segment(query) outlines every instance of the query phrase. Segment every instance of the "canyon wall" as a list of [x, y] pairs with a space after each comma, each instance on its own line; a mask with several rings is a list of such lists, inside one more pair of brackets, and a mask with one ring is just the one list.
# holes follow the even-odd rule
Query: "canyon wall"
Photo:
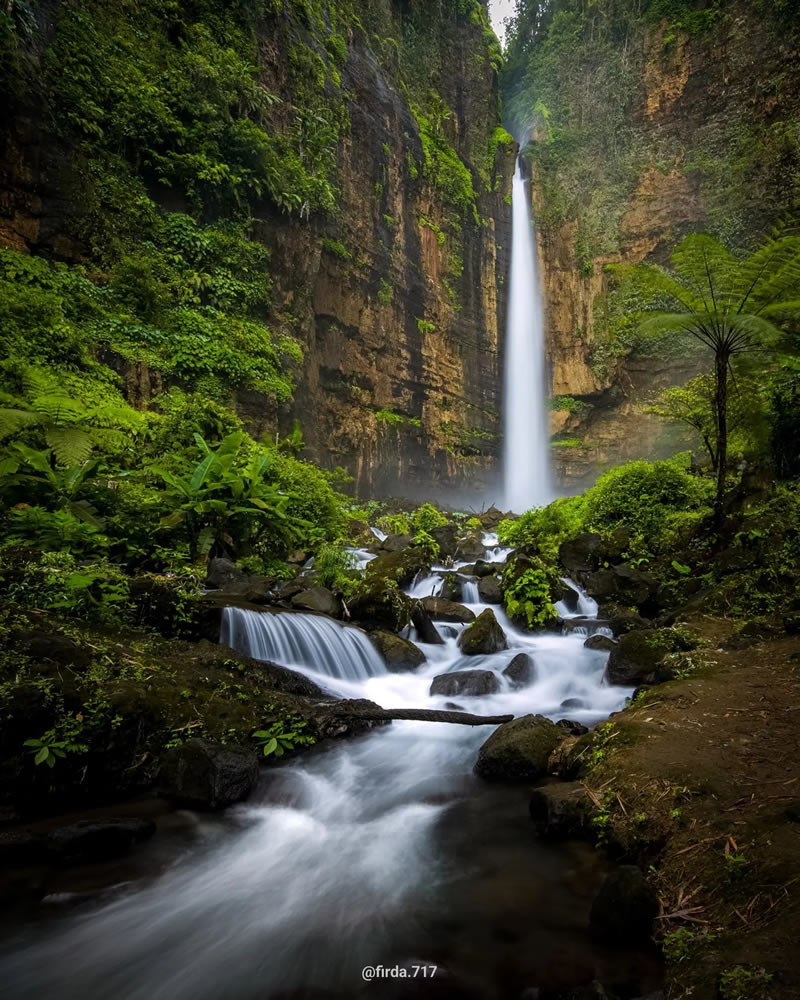
[[630, 318], [641, 303], [629, 300], [607, 265], [648, 259], [667, 264], [671, 249], [690, 231], [708, 231], [735, 248], [746, 248], [797, 202], [800, 192], [800, 21], [791, 4], [644, 2], [636, 7], [604, 0], [587, 8], [558, 0], [552, 4], [528, 3], [517, 23], [504, 81], [505, 107], [516, 123], [525, 122], [531, 142], [526, 151], [533, 177], [532, 189], [548, 321], [548, 352], [554, 408], [550, 414], [555, 468], [561, 487], [572, 492], [590, 483], [601, 470], [632, 458], [665, 456], [695, 442], [645, 409], [659, 388], [681, 383], [708, 366], [708, 358], [681, 345], [654, 346], [639, 341]]
[[[482, 0], [339, 0], [244, 0], [224, 14], [206, 1], [172, 5], [47, 0], [20, 4], [3, 19], [2, 66], [14, 96], [3, 110], [0, 161], [0, 241], [9, 248], [84, 267], [100, 283], [117, 281], [118, 266], [151, 240], [152, 219], [186, 212], [205, 225], [235, 221], [269, 251], [269, 300], [255, 318], [268, 325], [274, 342], [302, 346], [302, 361], [282, 358], [297, 384], [286, 401], [232, 378], [220, 387], [254, 433], [285, 435], [297, 418], [305, 440], [304, 456], [330, 468], [342, 467], [360, 494], [436, 495], [439, 483], [448, 494], [493, 500], [500, 449], [502, 291], [510, 242], [510, 193], [515, 147], [500, 127], [499, 52]], [[196, 387], [189, 366], [160, 369], [151, 352], [127, 349], [124, 359], [106, 351], [102, 358], [120, 373], [129, 398], [142, 407], [174, 384], [190, 392]], [[221, 138], [212, 151], [192, 126]]]

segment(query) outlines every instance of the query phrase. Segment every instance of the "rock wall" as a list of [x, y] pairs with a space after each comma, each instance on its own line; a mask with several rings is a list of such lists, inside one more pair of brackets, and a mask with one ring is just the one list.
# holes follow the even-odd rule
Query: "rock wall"
[[[500, 129], [497, 43], [488, 27], [485, 0], [421, 2], [414, 0], [347, 1], [353, 10], [342, 42], [347, 48], [336, 74], [349, 121], [336, 148], [336, 206], [334, 211], [286, 214], [265, 198], [254, 209], [256, 237], [271, 249], [272, 304], [268, 322], [276, 334], [290, 334], [304, 346], [304, 360], [293, 402], [285, 406], [252, 392], [237, 392], [236, 407], [254, 432], [284, 434], [298, 418], [307, 445], [303, 456], [351, 475], [357, 493], [436, 494], [437, 490], [491, 501], [500, 446], [502, 287], [508, 268], [510, 193], [515, 148]], [[92, 264], [92, 251], [81, 238], [81, 215], [85, 199], [80, 161], [62, 134], [54, 134], [45, 103], [32, 89], [23, 112], [4, 122], [0, 163], [0, 242], [23, 251]], [[303, 95], [294, 93], [290, 63], [299, 49], [328, 64], [333, 4], [290, 0], [267, 3], [258, 38], [258, 76], [281, 101], [273, 114], [279, 128], [282, 110], [302, 103]], [[455, 207], [444, 177], [431, 166], [430, 141], [442, 142], [471, 180], [475, 202]], [[58, 23], [62, 4], [48, 1], [38, 12], [38, 35], [24, 59], [34, 78]], [[129, 396], [142, 406], [162, 387], [162, 378], [144, 363], [121, 366]], [[165, 211], [194, 211], [179, 191], [151, 188], [150, 194]], [[441, 111], [426, 137], [420, 115], [426, 101]], [[412, 50], [426, 53], [410, 64]]]
[[[671, 250], [688, 231], [708, 231], [739, 248], [763, 234], [800, 195], [800, 23], [785, 5], [772, 8], [744, 2], [695, 4], [708, 14], [708, 23], [689, 32], [678, 23], [648, 21], [644, 13], [628, 13], [625, 30], [602, 20], [614, 14], [613, 5], [603, 0], [584, 16], [583, 65], [553, 67], [546, 43], [527, 59], [528, 74], [539, 72], [538, 84], [557, 71], [560, 83], [574, 79], [573, 108], [574, 120], [531, 112], [529, 138], [543, 155], [532, 154], [534, 217], [548, 221], [539, 228], [539, 252], [548, 323], [547, 347], [553, 397], [567, 397], [571, 407], [552, 411], [551, 428], [555, 439], [554, 462], [561, 487], [571, 492], [587, 485], [605, 468], [636, 457], [662, 457], [692, 441], [643, 410], [649, 397], [661, 386], [681, 383], [708, 365], [703, 356], [636, 354], [609, 340], [609, 291], [614, 285], [605, 265], [649, 259], [666, 264]], [[579, 130], [621, 97], [627, 102], [617, 118], [618, 142], [628, 151], [604, 174], [590, 174], [583, 186], [545, 149], [555, 127], [564, 126], [573, 138], [572, 157], [593, 158], [590, 142], [614, 150], [609, 136], [585, 138]], [[526, 91], [518, 68], [516, 79], [505, 79], [506, 99], [523, 92], [526, 107], [532, 108], [537, 95]], [[570, 188], [571, 207], [553, 222], [553, 190]], [[596, 54], [600, 36], [608, 47], [597, 62], [613, 65], [616, 76], [611, 83], [589, 56]], [[598, 233], [585, 237], [604, 201], [617, 203], [604, 210]], [[627, 90], [618, 81], [623, 75], [630, 81]]]

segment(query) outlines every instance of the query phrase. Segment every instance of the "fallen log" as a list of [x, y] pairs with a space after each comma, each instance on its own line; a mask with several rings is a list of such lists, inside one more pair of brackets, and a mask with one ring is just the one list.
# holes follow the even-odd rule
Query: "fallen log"
[[414, 709], [368, 709], [354, 713], [358, 718], [377, 721], [425, 721], [458, 724], [473, 726], [488, 725], [499, 725], [514, 720], [514, 715], [488, 716], [483, 716], [457, 711], [449, 711]]

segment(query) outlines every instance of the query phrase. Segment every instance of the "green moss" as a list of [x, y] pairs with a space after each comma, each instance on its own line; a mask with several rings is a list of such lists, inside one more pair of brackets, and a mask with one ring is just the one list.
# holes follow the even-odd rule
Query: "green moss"
[[388, 306], [393, 302], [394, 290], [391, 284], [387, 280], [382, 278], [379, 287], [377, 294], [378, 302], [383, 306]]
[[436, 328], [435, 324], [432, 323], [421, 318], [417, 318], [417, 326], [420, 333], [424, 335], [424, 334], [434, 332]]
[[341, 242], [325, 237], [322, 242], [323, 250], [328, 253], [341, 259], [346, 260], [352, 259], [353, 254]]

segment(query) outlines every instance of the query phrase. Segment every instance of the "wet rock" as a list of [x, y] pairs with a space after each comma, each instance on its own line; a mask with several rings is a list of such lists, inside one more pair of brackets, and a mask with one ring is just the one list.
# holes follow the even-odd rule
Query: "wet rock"
[[562, 628], [564, 633], [568, 634], [577, 630], [582, 629], [588, 631], [593, 628], [602, 627], [608, 627], [608, 622], [604, 619], [597, 619], [584, 616], [577, 616], [573, 618], [567, 618], [562, 620]]
[[494, 604], [502, 604], [503, 598], [500, 581], [496, 576], [485, 576], [479, 582], [478, 589], [480, 598], [483, 603]]
[[565, 734], [572, 736], [580, 736], [589, 732], [588, 727], [576, 721], [565, 719], [560, 719], [556, 724]]
[[613, 650], [617, 645], [616, 641], [609, 637], [604, 635], [597, 634], [589, 637], [584, 643], [584, 647], [591, 650], [607, 652]]
[[381, 630], [371, 632], [369, 637], [378, 650], [386, 663], [387, 669], [391, 672], [401, 672], [414, 670], [425, 662], [425, 655], [414, 643], [393, 633]]
[[566, 709], [582, 709], [587, 707], [586, 703], [582, 699], [575, 697], [574, 697], [563, 700], [559, 708]]
[[524, 653], [518, 653], [508, 664], [503, 671], [503, 675], [509, 680], [513, 687], [518, 688], [523, 687], [533, 682], [535, 675], [535, 671], [534, 662], [528, 654]]
[[367, 699], [348, 699], [344, 700], [335, 700], [316, 706], [313, 718], [313, 725], [318, 739], [341, 738], [363, 734], [378, 726], [389, 725], [388, 721], [375, 719], [375, 711], [382, 711], [377, 704]]
[[61, 632], [34, 629], [14, 632], [10, 638], [19, 651], [39, 662], [46, 661], [63, 666], [81, 670], [89, 666], [92, 658], [91, 650], [82, 647]]
[[617, 685], [632, 686], [643, 684], [658, 684], [670, 679], [673, 675], [673, 670], [667, 662], [671, 649], [664, 637], [657, 629], [644, 629], [630, 632], [622, 636], [610, 653], [607, 668], [607, 677], [610, 683]]
[[213, 590], [225, 590], [230, 586], [238, 583], [244, 579], [246, 574], [230, 559], [218, 557], [209, 560], [206, 578], [206, 586]]
[[503, 630], [491, 609], [485, 609], [462, 634], [459, 639], [459, 646], [465, 655], [488, 655], [507, 648], [507, 641]]
[[416, 602], [411, 613], [411, 621], [416, 629], [419, 641], [430, 644], [443, 644], [444, 641], [433, 622], [429, 614], [425, 609], [420, 602]]
[[449, 573], [444, 575], [440, 597], [446, 600], [456, 602], [461, 602], [463, 594], [463, 579], [458, 573]]
[[152, 821], [136, 818], [108, 818], [110, 819], [84, 820], [56, 829], [49, 837], [51, 848], [62, 862], [70, 864], [105, 861], [128, 853], [135, 845], [152, 837], [156, 829]]
[[400, 588], [409, 585], [419, 573], [425, 575], [430, 574], [430, 559], [420, 547], [411, 547], [396, 551], [387, 551], [370, 561], [366, 568], [366, 580], [394, 580]]
[[193, 739], [182, 745], [167, 751], [163, 756], [159, 778], [159, 783], [163, 793], [179, 802], [202, 808], [218, 809], [246, 799], [252, 791], [258, 779], [258, 757], [254, 751], [236, 746], [224, 746], [200, 739]]
[[469, 624], [474, 621], [476, 617], [473, 611], [461, 604], [439, 597], [425, 597], [421, 601], [422, 606], [432, 619], [438, 621]]
[[294, 595], [291, 600], [292, 606], [301, 610], [313, 611], [333, 617], [337, 617], [341, 612], [341, 603], [329, 589], [319, 586], [313, 586]]
[[368, 524], [365, 522], [357, 520], [351, 520], [348, 525], [348, 537], [355, 543], [359, 543], [363, 545], [372, 544], [376, 539]]
[[592, 804], [583, 786], [576, 782], [545, 785], [533, 791], [529, 805], [530, 816], [538, 835], [551, 839], [564, 839], [585, 837], [590, 834], [591, 828]]
[[433, 680], [430, 689], [430, 695], [457, 696], [481, 696], [496, 693], [499, 689], [499, 682], [495, 673], [489, 670], [467, 670], [465, 671], [456, 671], [436, 676]]
[[651, 622], [632, 609], [621, 607], [612, 604], [603, 606], [603, 615], [611, 631], [618, 637], [634, 629], [647, 628], [651, 627]]
[[398, 553], [409, 547], [413, 541], [413, 537], [409, 534], [390, 534], [380, 542], [380, 548], [383, 552], [392, 553]]
[[654, 577], [630, 566], [623, 564], [611, 568], [598, 570], [586, 577], [585, 588], [588, 595], [602, 602], [614, 599], [625, 605], [634, 605], [639, 606], [645, 604], [658, 589], [658, 580]]
[[449, 701], [445, 703], [444, 707], [449, 710], [454, 711], [465, 711], [464, 706], [454, 702]]
[[473, 574], [479, 578], [495, 574], [502, 569], [502, 564], [488, 562], [482, 559], [477, 559], [474, 565]]
[[549, 757], [562, 738], [562, 734], [552, 721], [540, 715], [526, 715], [500, 726], [480, 748], [475, 770], [481, 777], [494, 780], [533, 780], [544, 776], [547, 772]]
[[[412, 611], [419, 605], [403, 593], [390, 577], [385, 577], [379, 574], [371, 575], [367, 574], [347, 603], [351, 619], [367, 627], [399, 632], [412, 618]], [[387, 558], [395, 558], [392, 556], [375, 558], [369, 565]]]
[[482, 557], [485, 551], [481, 534], [476, 532], [460, 539], [458, 545], [456, 555], [462, 559], [469, 559]]
[[282, 601], [291, 601], [297, 595], [307, 589], [309, 580], [301, 578], [297, 578], [283, 584], [279, 589], [277, 593], [278, 599]]
[[435, 528], [430, 532], [431, 536], [439, 547], [440, 557], [443, 559], [454, 558], [457, 552], [458, 544], [458, 527], [452, 522], [437, 528]]
[[603, 544], [601, 536], [595, 533], [585, 533], [561, 543], [558, 556], [560, 563], [567, 571], [567, 575], [575, 579], [579, 578], [596, 567]]
[[657, 894], [647, 882], [640, 870], [634, 866], [625, 865], [620, 867], [607, 876], [592, 904], [590, 919], [590, 926], [593, 936], [609, 943], [620, 945], [628, 945], [633, 942], [643, 942], [651, 936], [654, 918], [659, 914], [659, 900]]

